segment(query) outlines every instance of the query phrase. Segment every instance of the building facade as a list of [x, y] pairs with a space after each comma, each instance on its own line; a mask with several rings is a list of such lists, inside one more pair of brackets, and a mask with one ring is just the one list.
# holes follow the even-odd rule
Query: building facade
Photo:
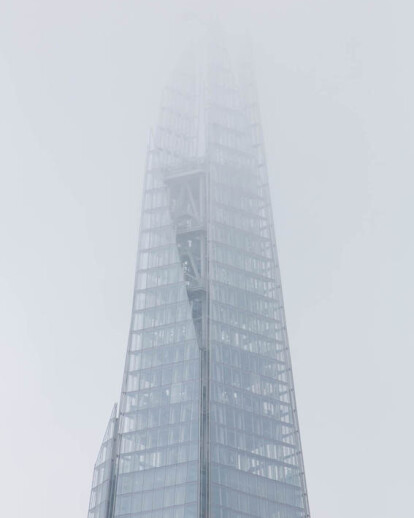
[[141, 220], [130, 334], [119, 409], [115, 405], [95, 466], [88, 518], [309, 518], [309, 511], [273, 223], [261, 128], [251, 63], [246, 54], [233, 65], [218, 34], [213, 34], [209, 43], [188, 52], [177, 67], [164, 94], [159, 123], [149, 148]]

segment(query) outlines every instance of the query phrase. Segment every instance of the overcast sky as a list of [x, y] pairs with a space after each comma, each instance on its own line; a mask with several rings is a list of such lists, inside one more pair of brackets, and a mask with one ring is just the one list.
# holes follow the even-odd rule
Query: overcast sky
[[205, 2], [141, 0], [0, 0], [0, 271], [1, 515], [10, 518], [86, 518], [93, 466], [113, 403], [119, 396], [130, 316], [142, 183], [149, 130], [156, 122], [162, 87], [188, 39], [215, 12], [230, 35], [249, 31], [253, 41], [272, 193], [312, 518], [411, 518], [414, 481], [413, 352], [414, 249], [413, 244], [413, 155], [414, 101], [412, 7], [398, 0], [272, 0]]

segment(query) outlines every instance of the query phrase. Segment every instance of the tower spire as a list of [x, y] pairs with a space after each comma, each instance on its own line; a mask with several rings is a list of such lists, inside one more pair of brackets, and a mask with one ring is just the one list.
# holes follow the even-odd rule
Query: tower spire
[[179, 63], [164, 94], [158, 126], [149, 153], [141, 221], [131, 325], [119, 414], [112, 416], [95, 471], [89, 518], [310, 518], [285, 318], [259, 111], [251, 63], [245, 52], [235, 68], [221, 35], [210, 31], [205, 44], [188, 51]]

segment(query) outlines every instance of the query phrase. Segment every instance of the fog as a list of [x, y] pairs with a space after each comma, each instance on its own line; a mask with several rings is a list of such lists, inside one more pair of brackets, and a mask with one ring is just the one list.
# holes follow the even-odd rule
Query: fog
[[192, 2], [188, 1], [0, 0], [0, 384], [2, 423], [0, 427], [2, 515], [11, 518], [86, 518], [93, 466], [113, 403], [119, 398], [130, 316], [142, 186], [149, 131], [156, 123], [163, 85], [181, 52], [212, 18], [221, 21], [230, 44], [238, 35], [248, 33], [252, 41], [273, 202], [311, 512], [313, 518], [411, 518], [414, 456], [412, 295], [414, 291], [413, 206], [413, 101], [412, 32], [413, 6], [398, 0], [314, 0]]

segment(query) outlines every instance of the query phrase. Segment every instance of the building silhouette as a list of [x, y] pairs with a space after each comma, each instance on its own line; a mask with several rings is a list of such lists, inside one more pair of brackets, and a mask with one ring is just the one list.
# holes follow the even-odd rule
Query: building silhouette
[[231, 60], [219, 33], [213, 32], [204, 44], [188, 51], [176, 68], [164, 94], [159, 122], [149, 147], [141, 220], [131, 324], [120, 405], [113, 410], [95, 466], [88, 518], [309, 518], [309, 511], [273, 223], [259, 111], [249, 53], [244, 49], [240, 59]]

